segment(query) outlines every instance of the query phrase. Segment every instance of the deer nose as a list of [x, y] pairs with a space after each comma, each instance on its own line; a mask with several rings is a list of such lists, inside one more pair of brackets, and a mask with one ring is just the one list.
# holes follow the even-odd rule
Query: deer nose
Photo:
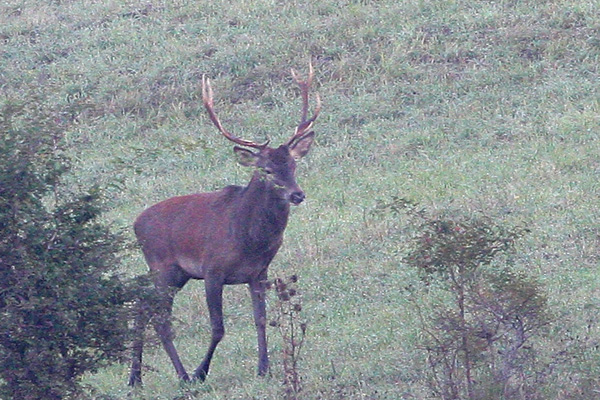
[[305, 198], [305, 193], [301, 191], [295, 191], [297, 192], [293, 192], [290, 196], [290, 202], [295, 205], [297, 205], [301, 203]]

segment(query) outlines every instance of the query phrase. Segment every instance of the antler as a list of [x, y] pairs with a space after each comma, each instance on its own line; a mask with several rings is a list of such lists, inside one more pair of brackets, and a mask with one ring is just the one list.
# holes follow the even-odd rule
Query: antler
[[319, 115], [321, 108], [321, 101], [317, 92], [316, 97], [317, 104], [313, 116], [309, 119], [307, 119], [308, 109], [309, 91], [314, 75], [312, 63], [309, 63], [309, 73], [308, 78], [304, 81], [300, 80], [299, 76], [293, 68], [291, 71], [293, 78], [299, 86], [301, 90], [301, 96], [303, 101], [301, 119], [299, 124], [296, 129], [294, 134], [285, 145], [290, 146], [296, 140], [300, 138], [308, 132]]
[[204, 74], [202, 80], [202, 92], [203, 102], [206, 109], [212, 122], [225, 137], [231, 141], [242, 146], [250, 147], [260, 149], [265, 148], [270, 142], [268, 139], [262, 144], [240, 138], [232, 134], [224, 129], [214, 110], [213, 93], [209, 80]]

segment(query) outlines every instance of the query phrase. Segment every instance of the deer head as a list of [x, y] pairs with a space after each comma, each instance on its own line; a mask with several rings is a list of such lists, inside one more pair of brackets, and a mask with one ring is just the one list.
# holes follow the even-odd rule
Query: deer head
[[[240, 138], [227, 131], [223, 126], [214, 110], [213, 93], [209, 79], [204, 76], [202, 84], [203, 102], [211, 120], [220, 132], [229, 140], [240, 146], [234, 146], [234, 150], [241, 165], [252, 167], [256, 170], [253, 181], [262, 181], [280, 199], [294, 205], [300, 204], [305, 199], [305, 194], [295, 181], [296, 161], [305, 156], [309, 151], [314, 139], [314, 133], [310, 129], [320, 113], [321, 106], [320, 97], [316, 94], [317, 104], [312, 118], [307, 118], [309, 104], [309, 89], [315, 74], [311, 64], [307, 80], [301, 80], [296, 72], [292, 69], [292, 76], [301, 89], [302, 104], [301, 119], [293, 134], [287, 142], [276, 148], [269, 147], [269, 139], [263, 143], [258, 143]], [[254, 152], [248, 148], [257, 149]]]

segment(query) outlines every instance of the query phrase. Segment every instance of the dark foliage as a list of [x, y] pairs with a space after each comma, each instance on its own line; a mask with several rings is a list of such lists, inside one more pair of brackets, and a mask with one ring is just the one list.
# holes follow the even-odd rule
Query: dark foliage
[[69, 167], [68, 161], [62, 154], [60, 146], [62, 133], [65, 128], [61, 114], [43, 109], [38, 99], [22, 104], [3, 104], [0, 109], [0, 313], [0, 397], [15, 399], [61, 399], [80, 394], [79, 377], [120, 358], [126, 345], [128, 309], [132, 291], [115, 272], [124, 240], [112, 233], [97, 220], [102, 209], [98, 189], [79, 195], [67, 193], [60, 185], [60, 179]]

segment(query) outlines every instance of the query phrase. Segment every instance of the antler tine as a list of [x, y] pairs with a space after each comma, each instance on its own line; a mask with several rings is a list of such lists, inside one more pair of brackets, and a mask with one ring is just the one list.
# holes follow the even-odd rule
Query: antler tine
[[267, 139], [264, 143], [260, 144], [255, 142], [243, 139], [236, 136], [225, 130], [216, 114], [214, 110], [213, 95], [213, 91], [208, 78], [204, 74], [202, 77], [202, 96], [204, 105], [212, 122], [225, 137], [231, 141], [242, 146], [260, 149], [264, 148], [269, 144], [270, 140]]
[[291, 69], [291, 73], [294, 80], [301, 88], [301, 94], [303, 102], [302, 112], [301, 117], [300, 124], [306, 121], [308, 109], [308, 91], [312, 82], [314, 76], [314, 72], [311, 61], [309, 64], [309, 74], [306, 81], [302, 81], [299, 76], [297, 72], [293, 69]]
[[298, 73], [293, 68], [291, 71], [292, 77], [301, 89], [302, 104], [301, 119], [299, 124], [296, 129], [294, 134], [285, 145], [291, 145], [296, 140], [304, 135], [308, 131], [309, 131], [320, 112], [321, 108], [321, 101], [320, 96], [316, 93], [316, 98], [317, 104], [313, 116], [309, 119], [307, 119], [309, 102], [309, 91], [314, 75], [314, 70], [311, 61], [309, 64], [309, 73], [307, 79], [303, 81], [299, 77]]

